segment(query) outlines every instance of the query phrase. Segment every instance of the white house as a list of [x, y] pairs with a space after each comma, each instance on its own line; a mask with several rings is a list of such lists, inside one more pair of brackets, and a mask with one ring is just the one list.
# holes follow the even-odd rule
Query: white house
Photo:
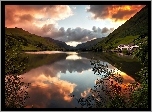
[[122, 51], [124, 49], [131, 50], [135, 48], [136, 48], [140, 47], [136, 45], [127, 45], [121, 44], [115, 49], [120, 49]]

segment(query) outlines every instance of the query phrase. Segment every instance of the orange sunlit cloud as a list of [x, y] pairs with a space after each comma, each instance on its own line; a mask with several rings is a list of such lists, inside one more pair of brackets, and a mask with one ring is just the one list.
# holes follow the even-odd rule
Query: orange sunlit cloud
[[[10, 27], [14, 25], [12, 24], [17, 24], [21, 22], [31, 22], [29, 23], [40, 21], [45, 22], [45, 20], [47, 20], [51, 19], [55, 21], [58, 20], [64, 19], [72, 15], [72, 12], [69, 6], [65, 5], [49, 5], [51, 6], [45, 5], [6, 5], [5, 8], [5, 26], [8, 27]], [[43, 24], [44, 26], [44, 23]]]
[[108, 19], [108, 18], [113, 20], [116, 21], [121, 21], [128, 20], [130, 18], [144, 7], [144, 5], [95, 5], [97, 6], [91, 5], [87, 10], [87, 11], [92, 13], [93, 14], [93, 18], [96, 19]]

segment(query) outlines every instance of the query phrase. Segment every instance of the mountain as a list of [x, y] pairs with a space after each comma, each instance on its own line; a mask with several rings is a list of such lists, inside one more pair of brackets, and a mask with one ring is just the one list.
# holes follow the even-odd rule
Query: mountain
[[147, 35], [148, 33], [148, 16], [149, 18], [148, 11], [148, 6], [146, 6], [143, 8], [132, 17], [123, 24], [116, 29], [105, 38], [101, 41], [95, 46], [94, 45], [94, 49], [97, 49], [102, 48], [103, 50], [107, 50], [115, 48], [120, 44], [128, 44], [133, 43], [134, 39], [138, 38], [139, 36], [145, 34], [143, 35]]
[[59, 45], [54, 42], [48, 41], [47, 39], [40, 36], [38, 36], [34, 34], [29, 33], [29, 32], [24, 30], [21, 28], [16, 28], [18, 27], [13, 28], [9, 28], [5, 27], [5, 38], [7, 39], [11, 39], [11, 40], [13, 39], [12, 43], [13, 42], [18, 42], [22, 43], [22, 50], [27, 51], [31, 51], [31, 50], [35, 51], [48, 50], [64, 50], [66, 49], [59, 46]]
[[78, 44], [75, 49], [78, 50], [84, 51], [89, 50], [94, 50], [92, 49], [93, 47], [94, 46], [99, 42], [105, 38], [103, 37], [101, 38], [99, 38], [89, 41], [86, 42], [81, 44]]
[[57, 40], [55, 40], [49, 37], [44, 37], [51, 42], [55, 43], [56, 44], [60, 47], [65, 49], [66, 50], [73, 50], [75, 48], [71, 46], [66, 44], [67, 43]]

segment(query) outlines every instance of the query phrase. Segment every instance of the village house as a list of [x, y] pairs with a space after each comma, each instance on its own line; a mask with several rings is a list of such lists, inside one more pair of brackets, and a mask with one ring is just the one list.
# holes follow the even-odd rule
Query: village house
[[138, 48], [140, 46], [132, 44], [128, 45], [121, 44], [115, 49], [119, 50], [123, 51], [121, 50], [126, 49], [129, 51], [131, 51]]

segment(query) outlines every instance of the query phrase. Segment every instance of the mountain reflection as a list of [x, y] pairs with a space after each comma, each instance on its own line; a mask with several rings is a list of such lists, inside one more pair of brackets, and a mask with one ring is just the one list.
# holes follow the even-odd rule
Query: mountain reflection
[[[32, 69], [24, 74], [22, 74], [23, 80], [25, 82], [31, 83], [30, 87], [28, 88], [28, 92], [30, 97], [31, 98], [26, 101], [26, 108], [31, 108], [33, 104], [34, 109], [35, 108], [71, 108], [78, 107], [80, 106], [75, 99], [72, 99], [71, 95], [75, 95], [78, 98], [82, 97], [84, 98], [90, 94], [90, 89], [94, 87], [97, 78], [101, 78], [103, 76], [98, 76], [93, 74], [95, 73], [92, 71], [92, 67], [90, 63], [90, 59], [89, 59], [82, 57], [75, 53], [70, 53], [66, 58], [55, 62]], [[134, 79], [123, 72], [120, 72], [124, 80], [124, 83], [133, 82], [134, 82]], [[108, 64], [109, 69], [114, 69], [115, 67], [111, 66], [113, 65]]]

